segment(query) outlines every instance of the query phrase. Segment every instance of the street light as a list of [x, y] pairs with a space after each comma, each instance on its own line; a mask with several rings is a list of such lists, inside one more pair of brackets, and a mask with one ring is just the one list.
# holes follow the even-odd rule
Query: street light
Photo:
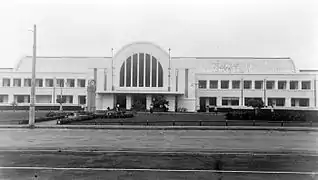
[[36, 25], [34, 25], [34, 29], [33, 30], [29, 30], [33, 32], [33, 50], [32, 67], [32, 73], [31, 90], [30, 104], [29, 113], [29, 125], [31, 128], [34, 127], [35, 119], [35, 81], [36, 77], [35, 73], [36, 69]]

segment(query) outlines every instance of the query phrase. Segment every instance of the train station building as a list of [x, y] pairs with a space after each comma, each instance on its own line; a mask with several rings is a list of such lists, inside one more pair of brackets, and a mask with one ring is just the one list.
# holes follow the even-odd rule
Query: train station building
[[[59, 105], [56, 102], [57, 96], [62, 95], [66, 100], [65, 105], [84, 106], [92, 102], [97, 109], [114, 108], [117, 104], [129, 110], [137, 104], [143, 104], [145, 109], [149, 109], [150, 105], [156, 96], [162, 96], [169, 101], [169, 111], [174, 111], [178, 108], [185, 108], [191, 112], [203, 110], [208, 106], [240, 108], [245, 108], [249, 99], [262, 99], [267, 106], [278, 108], [316, 109], [317, 105], [317, 75], [318, 71], [297, 69], [292, 59], [287, 57], [276, 58], [266, 57], [171, 57], [169, 51], [149, 42], [136, 42], [123, 47], [111, 57], [47, 57], [41, 56], [37, 57], [36, 72], [36, 106]], [[15, 102], [21, 105], [29, 105], [32, 68], [32, 55], [20, 59], [14, 68], [6, 68], [0, 69], [0, 105], [5, 106]], [[96, 85], [93, 102], [87, 96], [89, 85]]]

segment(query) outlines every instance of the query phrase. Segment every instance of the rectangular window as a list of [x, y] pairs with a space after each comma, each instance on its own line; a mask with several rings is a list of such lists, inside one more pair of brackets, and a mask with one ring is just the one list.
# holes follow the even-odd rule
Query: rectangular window
[[43, 87], [43, 80], [41, 79], [36, 79], [36, 87]]
[[13, 86], [16, 87], [21, 87], [21, 79], [13, 79]]
[[266, 81], [266, 89], [274, 89], [275, 87], [275, 81]]
[[14, 101], [18, 103], [30, 103], [30, 95], [14, 95]]
[[252, 87], [252, 81], [246, 80], [244, 82], [244, 89], [251, 89]]
[[255, 100], [262, 101], [262, 98], [258, 97], [246, 97], [248, 98], [244, 98], [244, 105], [247, 106], [252, 106], [249, 104], [251, 100]]
[[56, 87], [64, 87], [64, 79], [56, 79]]
[[233, 80], [232, 83], [232, 89], [240, 89], [240, 85], [241, 81], [237, 80]]
[[133, 57], [133, 63], [132, 64], [133, 68], [133, 72], [132, 81], [133, 79], [132, 85], [133, 87], [137, 87], [137, 59], [138, 61], [137, 56], [138, 58], [137, 54], [134, 54]]
[[75, 80], [73, 79], [67, 79], [67, 84], [66, 82], [67, 87], [75, 87]]
[[78, 103], [81, 105], [85, 105], [86, 103], [86, 96], [82, 95], [78, 96]]
[[286, 83], [287, 85], [286, 81], [278, 81], [278, 89], [286, 89]]
[[45, 79], [45, 86], [48, 87], [53, 87], [53, 79]]
[[216, 106], [217, 104], [217, 98], [215, 97], [209, 97], [209, 105], [212, 106]]
[[8, 78], [3, 78], [2, 86], [5, 87], [10, 87], [10, 83], [11, 85], [10, 80], [9, 78]]
[[143, 87], [144, 85], [144, 81], [143, 83], [144, 79], [144, 53], [140, 53], [139, 56], [139, 87]]
[[293, 90], [299, 89], [298, 86], [298, 81], [290, 81], [290, 89]]
[[285, 98], [268, 98], [268, 106], [281, 106], [281, 107], [285, 106]]
[[145, 79], [146, 83], [145, 87], [150, 87], [150, 55], [148, 54], [146, 54], [146, 71], [145, 75], [146, 81]]
[[0, 103], [8, 103], [8, 95], [0, 95]]
[[207, 87], [207, 81], [205, 80], [201, 80], [197, 81], [199, 82], [199, 88], [202, 89], [206, 89]]
[[210, 80], [210, 89], [218, 89], [218, 81], [216, 80]]
[[31, 87], [31, 79], [29, 78], [25, 79], [24, 80], [24, 87]]
[[227, 80], [222, 80], [221, 83], [221, 89], [229, 89], [229, 81]]
[[294, 107], [309, 107], [309, 99], [307, 98], [291, 98], [291, 106]]
[[85, 87], [86, 81], [85, 79], [78, 79], [77, 82], [77, 87]]
[[131, 61], [132, 61], [130, 56], [126, 61], [126, 87], [131, 87]]
[[153, 56], [152, 61], [152, 87], [156, 87], [157, 85], [156, 86], [157, 80], [157, 75], [156, 77], [157, 73], [157, 61]]
[[263, 89], [263, 81], [259, 80], [254, 82], [255, 84], [255, 89]]
[[311, 89], [311, 82], [309, 81], [302, 81], [302, 88], [303, 90], [307, 90]]
[[239, 104], [239, 97], [222, 97], [222, 106], [238, 106]]

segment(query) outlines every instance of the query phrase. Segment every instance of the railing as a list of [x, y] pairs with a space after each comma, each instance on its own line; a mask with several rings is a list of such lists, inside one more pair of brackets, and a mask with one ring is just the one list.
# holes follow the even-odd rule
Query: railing
[[318, 126], [318, 122], [317, 124], [312, 122], [313, 121], [270, 121], [250, 120], [226, 120], [222, 121], [200, 120], [196, 120], [198, 121], [191, 120], [179, 121], [181, 120], [175, 121], [167, 121], [163, 120], [157, 121], [129, 121], [127, 118], [127, 121], [123, 120], [116, 120], [118, 121], [104, 119], [103, 121], [99, 121], [93, 120], [89, 122], [81, 122], [81, 124], [85, 124], [106, 125], [131, 125], [152, 126], [266, 126], [287, 127], [311, 127]]

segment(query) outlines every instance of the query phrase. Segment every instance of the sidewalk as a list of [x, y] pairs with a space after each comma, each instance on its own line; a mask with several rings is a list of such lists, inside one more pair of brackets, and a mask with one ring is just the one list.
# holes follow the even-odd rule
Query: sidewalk
[[[117, 130], [239, 130], [264, 131], [299, 131], [318, 132], [318, 128], [312, 127], [285, 127], [253, 126], [148, 126], [126, 125], [56, 125], [56, 120], [54, 121], [50, 121], [41, 123], [37, 123], [34, 128], [48, 129], [94, 129]], [[29, 126], [27, 125], [0, 125], [0, 128], [29, 128]]]

